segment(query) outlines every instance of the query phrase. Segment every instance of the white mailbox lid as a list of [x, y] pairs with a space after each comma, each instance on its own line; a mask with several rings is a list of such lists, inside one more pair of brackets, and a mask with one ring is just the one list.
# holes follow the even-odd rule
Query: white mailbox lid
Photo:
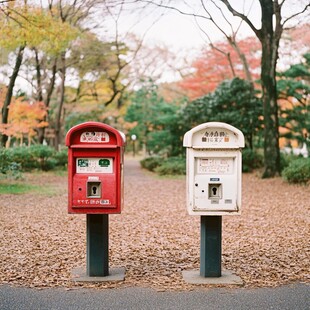
[[210, 148], [214, 149], [215, 148], [223, 149], [224, 148], [239, 148], [244, 147], [244, 136], [242, 132], [238, 129], [228, 124], [219, 122], [207, 122], [199, 125], [193, 128], [184, 135], [183, 144], [184, 147], [195, 148], [199, 149]]

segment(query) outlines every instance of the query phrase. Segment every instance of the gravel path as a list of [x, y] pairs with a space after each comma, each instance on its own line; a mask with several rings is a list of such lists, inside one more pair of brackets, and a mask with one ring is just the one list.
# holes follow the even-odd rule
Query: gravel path
[[[47, 182], [55, 193], [29, 193], [21, 195], [2, 195], [0, 205], [0, 284], [11, 284], [32, 287], [65, 287], [69, 289], [84, 287], [108, 288], [137, 286], [154, 288], [160, 291], [169, 290], [191, 290], [196, 287], [183, 282], [181, 270], [199, 269], [199, 217], [188, 216], [185, 205], [185, 178], [161, 178], [141, 170], [137, 161], [126, 159], [125, 170], [125, 207], [121, 215], [110, 215], [110, 266], [126, 266], [126, 278], [124, 282], [116, 283], [75, 283], [71, 281], [71, 271], [74, 267], [86, 265], [86, 232], [85, 215], [67, 215], [67, 177], [48, 174], [27, 176], [27, 182], [44, 186]], [[223, 216], [223, 249], [222, 268], [232, 270], [243, 279], [246, 287], [276, 286], [293, 282], [309, 282], [309, 272], [310, 268], [309, 249], [310, 232], [309, 226], [310, 193], [309, 186], [288, 185], [279, 178], [263, 180], [252, 174], [243, 174], [243, 203], [241, 216]]]

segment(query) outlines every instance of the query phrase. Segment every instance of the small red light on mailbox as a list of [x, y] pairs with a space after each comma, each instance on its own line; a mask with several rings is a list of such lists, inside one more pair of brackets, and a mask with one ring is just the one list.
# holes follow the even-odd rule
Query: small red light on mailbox
[[125, 136], [120, 132], [111, 126], [97, 122], [86, 122], [70, 128], [66, 136], [66, 144], [68, 147], [68, 212], [78, 214], [112, 214], [121, 213], [123, 198], [123, 163], [125, 140]]

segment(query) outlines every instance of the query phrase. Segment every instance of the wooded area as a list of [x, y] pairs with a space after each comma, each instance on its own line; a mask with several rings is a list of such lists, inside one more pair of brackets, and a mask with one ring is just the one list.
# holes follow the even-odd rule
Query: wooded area
[[[0, 43], [1, 59], [0, 68], [1, 146], [7, 148], [19, 145], [48, 144], [58, 150], [62, 147], [66, 131], [73, 126], [84, 121], [100, 121], [111, 125], [124, 132], [130, 138], [134, 133], [138, 138], [136, 145], [151, 155], [156, 154], [167, 157], [183, 155], [182, 138], [186, 131], [200, 123], [211, 121], [227, 122], [243, 131], [246, 139], [246, 147], [254, 152], [260, 149], [264, 149], [264, 178], [280, 174], [280, 146], [306, 147], [310, 151], [309, 91], [310, 87], [310, 40], [309, 1], [298, 1], [297, 10], [285, 11], [285, 5], [293, 5], [295, 1], [261, 0], [257, 1], [261, 16], [260, 25], [251, 19], [248, 8], [239, 9], [234, 2], [225, 0], [197, 1], [194, 6], [196, 10], [179, 6], [177, 1], [136, 1], [136, 6], [149, 12], [155, 9], [171, 10], [180, 14], [193, 17], [209, 42], [194, 61], [177, 63], [176, 57], [168, 48], [145, 45], [142, 38], [129, 33], [120, 33], [119, 25], [122, 13], [133, 14], [127, 7], [128, 1], [113, 0], [57, 1], [49, 0], [43, 5], [38, 1], [0, 1]], [[208, 33], [209, 29], [201, 21], [210, 23], [221, 33], [223, 40], [213, 42]], [[169, 83], [159, 82], [168, 71], [167, 67], [178, 75], [179, 79]], [[107, 19], [114, 25], [107, 36], [101, 27], [101, 21]], [[252, 30], [253, 36], [243, 37], [239, 34], [240, 27], [245, 24]], [[220, 14], [214, 15], [214, 8]]]

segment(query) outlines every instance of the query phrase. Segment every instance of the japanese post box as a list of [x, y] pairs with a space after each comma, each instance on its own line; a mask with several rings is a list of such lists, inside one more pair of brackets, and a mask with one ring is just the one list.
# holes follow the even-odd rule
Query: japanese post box
[[68, 132], [66, 138], [66, 144], [68, 147], [68, 213], [93, 214], [106, 214], [121, 213], [123, 198], [123, 159], [124, 153], [125, 137], [122, 133], [110, 126], [99, 122], [86, 122], [71, 128]]
[[240, 214], [241, 200], [242, 155], [241, 150], [244, 146], [244, 137], [241, 131], [232, 126], [225, 123], [215, 122], [210, 122], [196, 126], [186, 133], [183, 140], [183, 145], [186, 149], [187, 208], [189, 215], [217, 215]]

